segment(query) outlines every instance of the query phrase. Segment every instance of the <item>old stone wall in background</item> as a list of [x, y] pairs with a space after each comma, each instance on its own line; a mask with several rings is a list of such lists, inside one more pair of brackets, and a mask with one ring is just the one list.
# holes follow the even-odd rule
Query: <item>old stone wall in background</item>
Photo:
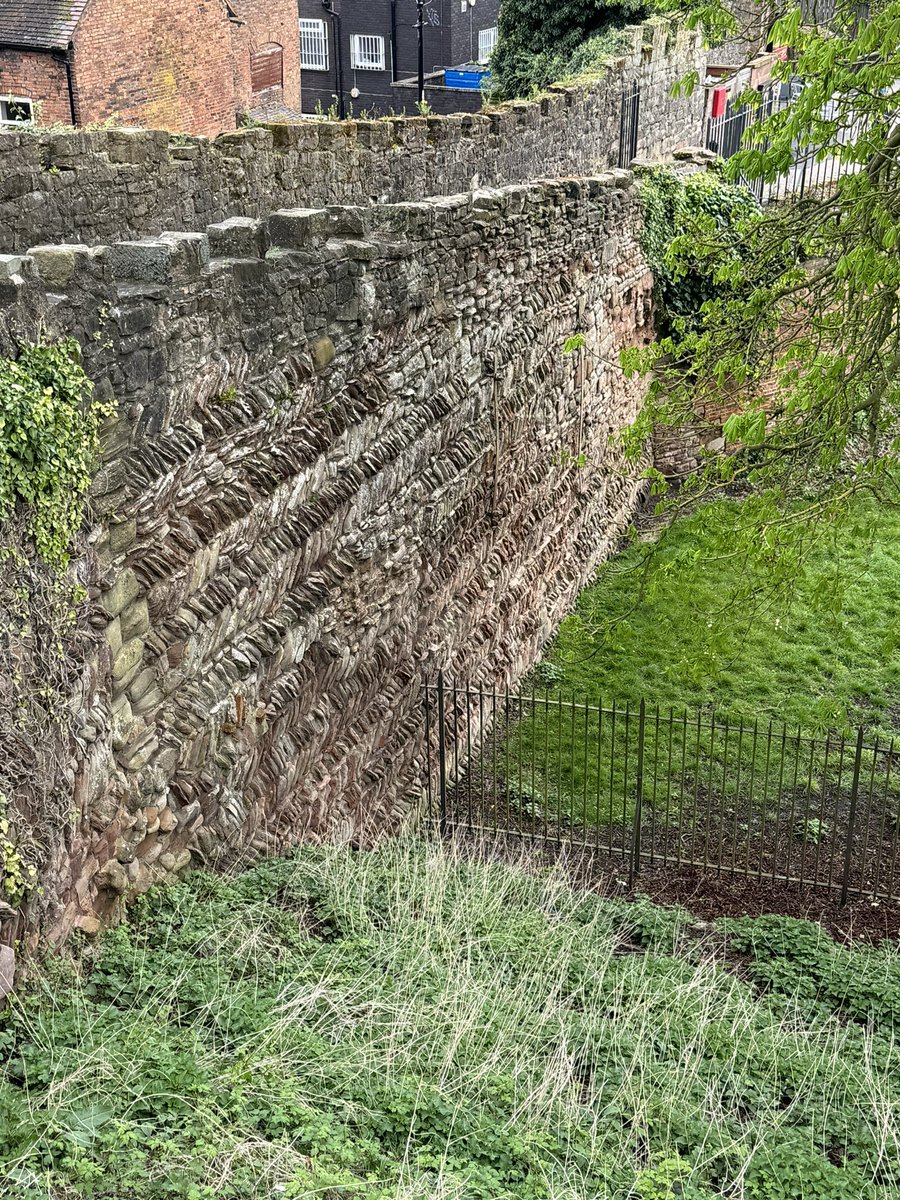
[[113, 128], [96, 132], [0, 133], [0, 252], [21, 251], [45, 242], [97, 242], [159, 233], [161, 229], [194, 231], [231, 216], [265, 216], [282, 207], [385, 203], [448, 195], [539, 178], [590, 175], [619, 163], [623, 89], [636, 81], [640, 88], [636, 157], [659, 158], [677, 148], [703, 143], [704, 91], [699, 86], [691, 97], [672, 98], [671, 84], [691, 70], [704, 75], [705, 54], [697, 36], [659, 23], [632, 28], [632, 49], [600, 80], [555, 90], [534, 101], [514, 103], [492, 111], [457, 116], [287, 124], [223, 134], [213, 141], [152, 131]]
[[[641, 489], [638, 466], [624, 462], [614, 439], [638, 408], [641, 383], [625, 379], [617, 363], [620, 346], [651, 337], [651, 279], [639, 249], [640, 208], [630, 175], [615, 171], [593, 178], [521, 185], [411, 203], [274, 212], [266, 218], [234, 217], [203, 230], [100, 246], [55, 246], [0, 258], [0, 352], [10, 354], [17, 338], [74, 334], [100, 397], [117, 401], [93, 495], [91, 595], [104, 646], [78, 697], [73, 758], [75, 821], [64, 833], [43, 894], [51, 937], [112, 914], [127, 896], [194, 864], [283, 847], [302, 837], [347, 837], [397, 827], [423, 755], [418, 685], [439, 666], [472, 680], [513, 681], [527, 669], [627, 520]], [[564, 356], [563, 341], [580, 330], [584, 349]], [[231, 145], [257, 154], [254, 132]], [[145, 221], [159, 220], [148, 196]]]

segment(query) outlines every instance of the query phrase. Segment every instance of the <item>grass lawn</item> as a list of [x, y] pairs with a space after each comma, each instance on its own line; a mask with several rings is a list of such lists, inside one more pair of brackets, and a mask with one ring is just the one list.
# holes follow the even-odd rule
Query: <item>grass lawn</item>
[[781, 918], [727, 921], [711, 936], [683, 913], [572, 890], [562, 877], [538, 866], [467, 863], [441, 847], [394, 843], [370, 854], [317, 848], [228, 879], [203, 874], [135, 903], [127, 922], [70, 960], [51, 960], [0, 1017], [0, 1194], [27, 1200], [247, 1199], [258, 1196], [561, 1200], [894, 1200], [900, 1193], [900, 964], [895, 947], [842, 949], [813, 924]]
[[[792, 839], [796, 820], [816, 837], [831, 831], [839, 838], [852, 779], [854, 726], [865, 724], [867, 748], [862, 767], [879, 839], [897, 825], [900, 778], [888, 749], [900, 728], [900, 514], [859, 500], [839, 529], [801, 559], [777, 562], [783, 586], [777, 605], [734, 550], [743, 511], [739, 501], [710, 505], [672, 526], [656, 549], [649, 574], [642, 569], [648, 547], [638, 543], [606, 564], [579, 600], [534, 676], [538, 700], [516, 712], [523, 717], [503, 744], [496, 765], [497, 786], [512, 806], [586, 824], [630, 821], [634, 805], [637, 739], [635, 713], [643, 698], [648, 706], [645, 795], [652, 786], [657, 820], [690, 825], [699, 811], [728, 807], [723, 819], [737, 839], [744, 833], [766, 839], [768, 814], [778, 795], [786, 796], [790, 825], [781, 825], [782, 837]], [[604, 718], [543, 706], [540, 699], [602, 703]], [[849, 748], [835, 750], [826, 737], [847, 736]], [[835, 839], [826, 851], [829, 865], [841, 852]], [[632, 713], [629, 727], [622, 716], [627, 705]], [[676, 723], [671, 737], [670, 710]]]
[[789, 603], [751, 612], [743, 599], [754, 583], [746, 578], [740, 558], [730, 558], [732, 525], [740, 519], [740, 503], [722, 502], [679, 522], [665, 534], [652, 584], [638, 603], [640, 546], [634, 547], [603, 566], [596, 583], [581, 594], [575, 612], [564, 623], [537, 677], [556, 693], [573, 690], [635, 705], [642, 699], [665, 706], [715, 706], [719, 715], [747, 721], [772, 717], [813, 731], [865, 723], [885, 735], [900, 729], [900, 513], [860, 500], [836, 535], [820, 546], [797, 574]]

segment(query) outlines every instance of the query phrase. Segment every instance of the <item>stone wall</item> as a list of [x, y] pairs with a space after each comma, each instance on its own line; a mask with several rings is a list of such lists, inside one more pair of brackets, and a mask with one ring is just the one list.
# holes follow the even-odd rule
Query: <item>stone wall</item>
[[[45, 883], [46, 924], [53, 938], [114, 913], [125, 897], [194, 863], [283, 847], [300, 837], [364, 837], [397, 824], [422, 757], [419, 684], [439, 666], [470, 679], [512, 681], [528, 668], [626, 522], [643, 485], [615, 446], [615, 434], [637, 411], [640, 384], [624, 380], [617, 350], [651, 335], [651, 280], [638, 246], [639, 202], [628, 172], [539, 183], [415, 203], [276, 212], [264, 220], [236, 218], [190, 233], [100, 247], [48, 247], [0, 259], [0, 354], [11, 354], [16, 337], [73, 333], [101, 397], [118, 401], [92, 503], [103, 519], [89, 535], [97, 565], [90, 586], [105, 646], [80, 695], [73, 763], [76, 817]], [[587, 336], [584, 351], [565, 357], [562, 342], [579, 329]]]
[[658, 158], [679, 147], [703, 142], [703, 88], [689, 98], [672, 99], [671, 84], [689, 70], [703, 71], [705, 57], [696, 36], [657, 24], [632, 29], [633, 49], [601, 80], [550, 92], [539, 99], [481, 113], [444, 117], [285, 124], [224, 134], [212, 141], [151, 131], [112, 129], [89, 133], [0, 134], [0, 251], [21, 251], [42, 242], [80, 241], [90, 243], [158, 233], [163, 228], [191, 231], [236, 215], [263, 217], [281, 207], [400, 202], [547, 177], [585, 176], [615, 165], [618, 160], [622, 88], [636, 78], [641, 86], [638, 158]]

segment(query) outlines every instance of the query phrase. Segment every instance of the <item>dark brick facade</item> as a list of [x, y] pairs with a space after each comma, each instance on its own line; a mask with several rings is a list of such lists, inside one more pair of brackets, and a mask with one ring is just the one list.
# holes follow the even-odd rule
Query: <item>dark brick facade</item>
[[[418, 94], [392, 87], [393, 80], [406, 80], [417, 74], [418, 53], [417, 8], [414, 0], [335, 0], [333, 7], [339, 11], [340, 57], [346, 113], [397, 114], [413, 110]], [[475, 6], [462, 13], [462, 0], [430, 0], [425, 6], [425, 69], [427, 73], [466, 63], [478, 56], [478, 31], [496, 26], [500, 0], [476, 0]], [[303, 69], [303, 112], [311, 113], [335, 107], [339, 83], [335, 48], [338, 23], [324, 10], [321, 0], [299, 0], [300, 18], [324, 21], [328, 40], [328, 70]], [[362, 34], [384, 38], [384, 71], [353, 69], [351, 54], [351, 37]], [[441, 112], [470, 111], [481, 106], [479, 95], [454, 92], [428, 97], [434, 109]]]

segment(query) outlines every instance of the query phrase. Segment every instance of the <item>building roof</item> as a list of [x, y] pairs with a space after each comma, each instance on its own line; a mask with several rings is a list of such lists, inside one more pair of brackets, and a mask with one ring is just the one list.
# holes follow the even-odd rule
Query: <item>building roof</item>
[[0, 44], [47, 50], [67, 48], [74, 31], [88, 0], [0, 0]]

